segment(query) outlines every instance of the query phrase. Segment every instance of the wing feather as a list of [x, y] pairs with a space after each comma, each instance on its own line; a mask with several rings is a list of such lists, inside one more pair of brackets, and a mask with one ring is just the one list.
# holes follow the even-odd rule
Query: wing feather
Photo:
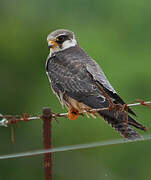
[[[100, 91], [98, 87], [96, 82], [98, 82], [104, 89], [107, 94], [113, 99], [114, 99], [115, 103], [125, 104], [125, 103], [116, 92], [107, 79], [101, 68], [99, 66], [94, 60], [85, 53], [85, 51], [78, 46], [75, 47], [72, 47], [60, 52], [56, 53], [55, 56], [48, 57], [48, 59], [46, 67], [47, 73], [51, 81], [52, 87], [55, 91], [60, 91], [63, 93], [71, 94], [75, 94], [78, 96], [86, 95], [87, 96], [94, 96], [101, 97], [103, 101], [105, 99], [103, 95]], [[136, 114], [130, 109], [129, 108], [129, 112], [134, 115]]]
[[[119, 96], [110, 83], [107, 79], [105, 75], [99, 65], [92, 59], [93, 60], [89, 63], [88, 63], [86, 67], [88, 72], [91, 74], [95, 81], [96, 81], [101, 85], [103, 86], [105, 91], [110, 97], [114, 99], [115, 103], [126, 104], [123, 99]], [[128, 112], [136, 116], [135, 112], [134, 112], [129, 108], [128, 107]]]

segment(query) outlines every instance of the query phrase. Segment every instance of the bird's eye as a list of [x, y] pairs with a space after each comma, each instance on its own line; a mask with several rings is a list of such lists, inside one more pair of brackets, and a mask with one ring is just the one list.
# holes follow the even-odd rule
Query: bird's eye
[[65, 35], [61, 35], [57, 37], [56, 40], [56, 41], [60, 43], [65, 41], [67, 38], [67, 36]]

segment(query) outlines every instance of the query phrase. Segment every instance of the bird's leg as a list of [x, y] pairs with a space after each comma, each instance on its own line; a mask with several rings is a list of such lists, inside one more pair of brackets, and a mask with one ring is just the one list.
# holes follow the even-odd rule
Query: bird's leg
[[70, 120], [74, 120], [77, 119], [80, 114], [78, 110], [72, 107], [72, 108], [69, 109], [68, 116]]

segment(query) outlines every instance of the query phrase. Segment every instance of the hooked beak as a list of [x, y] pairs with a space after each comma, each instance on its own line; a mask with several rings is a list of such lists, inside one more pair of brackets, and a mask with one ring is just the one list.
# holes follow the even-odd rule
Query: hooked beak
[[54, 48], [57, 46], [57, 42], [56, 44], [55, 40], [49, 40], [48, 43], [48, 47], [49, 49]]

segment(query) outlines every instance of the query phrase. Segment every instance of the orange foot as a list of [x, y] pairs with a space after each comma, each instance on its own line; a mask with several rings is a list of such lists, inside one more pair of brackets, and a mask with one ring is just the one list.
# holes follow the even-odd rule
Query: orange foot
[[80, 114], [79, 113], [77, 109], [71, 108], [68, 113], [68, 116], [70, 120], [74, 120], [77, 119]]

